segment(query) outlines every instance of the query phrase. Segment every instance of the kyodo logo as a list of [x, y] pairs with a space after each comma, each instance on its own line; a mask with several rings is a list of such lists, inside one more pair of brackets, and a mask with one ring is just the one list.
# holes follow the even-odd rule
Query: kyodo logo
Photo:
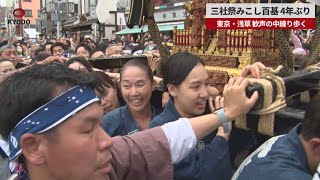
[[21, 19], [23, 16], [24, 18], [25, 12], [23, 9], [19, 8], [18, 8], [13, 11], [13, 15], [15, 18], [19, 18], [20, 19], [10, 20], [6, 21], [9, 23], [7, 24], [29, 24], [31, 23], [29, 19], [25, 20]]

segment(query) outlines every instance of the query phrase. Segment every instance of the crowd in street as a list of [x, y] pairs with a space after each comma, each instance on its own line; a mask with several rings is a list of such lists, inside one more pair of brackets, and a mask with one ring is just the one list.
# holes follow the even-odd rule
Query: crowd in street
[[[100, 179], [165, 180], [169, 179], [184, 180], [238, 179], [242, 180], [255, 179], [294, 179], [299, 180], [316, 178], [320, 157], [320, 95], [313, 96], [302, 122], [298, 124], [286, 135], [273, 137], [262, 144], [260, 135], [255, 131], [236, 128], [232, 123], [236, 118], [249, 112], [259, 97], [257, 92], [248, 98], [245, 89], [249, 84], [248, 76], [258, 78], [267, 67], [259, 62], [244, 67], [241, 77], [229, 79], [222, 93], [209, 85], [209, 77], [202, 59], [196, 55], [186, 52], [178, 52], [171, 55], [164, 64], [162, 77], [156, 77], [156, 70], [161, 61], [159, 49], [148, 33], [136, 40], [118, 36], [113, 32], [110, 40], [102, 39], [96, 42], [93, 37], [76, 32], [70, 37], [62, 36], [58, 38], [40, 34], [35, 41], [26, 39], [6, 36], [6, 29], [2, 29], [0, 35], [0, 179], [17, 178], [25, 180], [56, 179], [71, 179], [96, 180]], [[90, 59], [116, 58], [128, 55], [139, 55], [142, 54], [153, 55], [146, 62], [134, 57], [120, 68], [111, 68], [97, 69], [90, 64]], [[292, 44], [292, 51], [297, 60], [308, 56], [308, 44], [314, 32], [292, 31], [290, 37]], [[172, 36], [162, 35], [163, 45], [172, 48]], [[235, 163], [238, 158], [242, 158], [239, 164]], [[245, 157], [238, 156], [246, 153]]]

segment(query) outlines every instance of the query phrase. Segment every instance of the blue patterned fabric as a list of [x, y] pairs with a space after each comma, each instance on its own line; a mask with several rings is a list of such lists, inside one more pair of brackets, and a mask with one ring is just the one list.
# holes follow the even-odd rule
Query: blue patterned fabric
[[312, 179], [313, 174], [309, 169], [307, 157], [302, 144], [300, 140], [299, 135], [301, 132], [301, 124], [299, 124], [291, 130], [288, 134], [274, 137], [270, 139], [263, 144], [255, 151], [249, 156], [246, 159], [240, 166], [234, 175], [232, 179], [235, 180], [253, 180], [257, 179], [262, 180], [281, 180], [285, 179], [296, 180], [308, 180]]
[[99, 101], [93, 89], [83, 86], [75, 86], [67, 91], [48, 102], [31, 113], [24, 118], [17, 124], [8, 137], [9, 147], [10, 152], [9, 157], [10, 161], [15, 160], [21, 153], [20, 139], [23, 134], [28, 133], [41, 133], [49, 130], [55, 127], [73, 115], [77, 112], [89, 105], [95, 102]]
[[[180, 162], [174, 166], [174, 180], [230, 180], [232, 176], [232, 168], [230, 158], [228, 142], [221, 136], [216, 136], [216, 130], [204, 138], [202, 140], [198, 141], [196, 149], [190, 153], [187, 157]], [[181, 116], [175, 107], [174, 103], [171, 98], [166, 105], [162, 113], [155, 117], [150, 123], [149, 128], [160, 126], [164, 124], [178, 120]]]

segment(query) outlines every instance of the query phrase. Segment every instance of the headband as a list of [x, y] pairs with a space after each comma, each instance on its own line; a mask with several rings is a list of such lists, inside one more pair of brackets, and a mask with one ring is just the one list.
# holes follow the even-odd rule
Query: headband
[[21, 150], [20, 139], [23, 134], [28, 133], [42, 133], [47, 131], [57, 126], [73, 115], [87, 106], [95, 102], [99, 101], [93, 89], [83, 86], [78, 85], [72, 88], [48, 102], [31, 113], [21, 120], [14, 128], [9, 135], [8, 139], [10, 154], [9, 152], [9, 157], [10, 161], [14, 160], [21, 154]]
[[2, 51], [8, 48], [14, 47], [14, 46], [11, 42], [10, 40], [7, 42], [8, 43], [0, 47], [0, 53], [2, 53]]

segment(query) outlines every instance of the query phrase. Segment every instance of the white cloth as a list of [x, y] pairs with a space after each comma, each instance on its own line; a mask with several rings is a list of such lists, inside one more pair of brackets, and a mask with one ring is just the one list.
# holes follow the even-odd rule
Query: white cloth
[[8, 157], [9, 155], [9, 147], [8, 143], [1, 138], [1, 135], [0, 138], [0, 148], [5, 152]]
[[313, 179], [311, 180], [320, 180], [320, 163], [315, 174], [314, 175]]
[[172, 161], [174, 165], [178, 163], [182, 160], [195, 148], [197, 143], [197, 139], [195, 134], [189, 121], [187, 118], [181, 118], [178, 120], [173, 122], [167, 123], [161, 126], [168, 140], [170, 148]]
[[[0, 137], [0, 148], [5, 152], [8, 157], [9, 157], [9, 144], [5, 141], [3, 140], [1, 136]], [[9, 168], [12, 173], [15, 167], [16, 167], [17, 163], [13, 161], [11, 162], [8, 161], [9, 166], [8, 170]], [[0, 168], [1, 170], [1, 166]]]
[[307, 52], [302, 48], [296, 48], [291, 52], [295, 55], [302, 55], [303, 56], [307, 55]]
[[138, 55], [143, 54], [143, 50], [138, 50], [134, 52], [133, 55]]

